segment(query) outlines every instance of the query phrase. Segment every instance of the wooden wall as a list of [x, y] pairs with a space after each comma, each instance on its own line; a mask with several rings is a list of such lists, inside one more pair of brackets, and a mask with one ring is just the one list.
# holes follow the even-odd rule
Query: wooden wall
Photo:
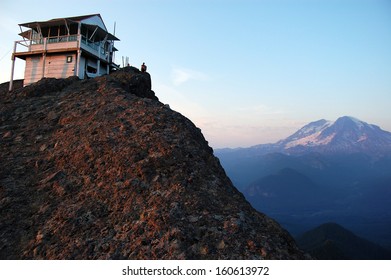
[[[77, 56], [76, 52], [69, 53], [51, 53], [46, 54], [45, 63], [45, 67], [43, 68], [44, 59], [42, 54], [26, 57], [26, 62], [24, 80], [24, 86], [37, 82], [44, 77], [51, 78], [65, 78], [76, 75], [76, 62]], [[87, 73], [87, 76], [92, 77], [98, 76], [98, 74], [103, 75], [107, 74], [107, 64], [101, 62], [99, 72], [98, 71], [98, 66], [97, 59], [89, 58], [82, 56], [81, 55], [79, 65], [80, 65], [79, 74], [79, 78], [86, 78], [86, 72], [89, 65], [97, 70], [91, 73]]]
[[66, 78], [75, 75], [75, 71], [76, 53], [65, 53], [61, 54], [47, 54], [45, 61], [45, 70], [43, 74], [43, 55], [32, 56], [26, 58], [26, 62], [24, 80], [24, 85], [28, 85], [38, 81], [44, 77], [59, 78]]
[[25, 68], [24, 81], [24, 85], [29, 85], [35, 82], [36, 82], [42, 78], [42, 70], [43, 72], [42, 64], [43, 60], [41, 55], [36, 56], [27, 57], [26, 60]]
[[74, 54], [58, 54], [54, 55], [47, 55], [46, 59], [45, 68], [45, 77], [62, 78], [67, 78], [67, 77], [75, 75], [75, 65], [76, 55]]

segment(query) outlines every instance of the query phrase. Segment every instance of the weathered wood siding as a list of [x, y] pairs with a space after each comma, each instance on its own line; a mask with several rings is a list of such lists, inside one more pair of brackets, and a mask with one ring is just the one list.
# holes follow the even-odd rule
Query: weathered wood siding
[[[67, 77], [75, 75], [75, 65], [76, 55], [74, 54], [60, 54], [56, 55], [47, 55], [46, 59], [45, 68], [45, 77], [60, 78], [67, 78]], [[68, 56], [70, 59], [70, 61], [67, 61]]]
[[65, 53], [61, 54], [46, 54], [44, 74], [43, 71], [43, 55], [32, 56], [26, 58], [26, 62], [24, 80], [24, 85], [28, 85], [38, 81], [44, 77], [59, 78], [66, 78], [75, 75], [76, 54], [72, 53]]
[[29, 85], [35, 82], [36, 82], [42, 78], [43, 68], [43, 60], [42, 55], [37, 55], [39, 56], [34, 56], [26, 57], [26, 61], [24, 79], [24, 85]]

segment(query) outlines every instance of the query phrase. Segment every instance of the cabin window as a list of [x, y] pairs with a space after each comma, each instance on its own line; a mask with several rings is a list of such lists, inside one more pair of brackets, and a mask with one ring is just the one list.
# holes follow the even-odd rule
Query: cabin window
[[97, 69], [93, 67], [88, 65], [87, 68], [87, 72], [90, 73], [95, 73], [93, 74], [97, 73]]
[[71, 56], [67, 56], [66, 58], [66, 62], [69, 63], [71, 63], [73, 59], [73, 57]]

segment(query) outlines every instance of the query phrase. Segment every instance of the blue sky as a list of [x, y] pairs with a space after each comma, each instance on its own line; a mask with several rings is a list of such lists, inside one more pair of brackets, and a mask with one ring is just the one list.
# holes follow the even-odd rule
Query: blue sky
[[[152, 77], [152, 87], [159, 99], [192, 120], [201, 130], [213, 148], [246, 146], [277, 141], [288, 136], [307, 123], [320, 119], [334, 120], [341, 116], [350, 115], [391, 132], [391, 1], [387, 0], [290, 0], [208, 0], [66, 1], [60, 5], [47, 1], [19, 1], [1, 0], [0, 8], [0, 82], [9, 81], [11, 67], [10, 58], [13, 41], [18, 40], [19, 23], [78, 15], [100, 13], [111, 33], [116, 21], [116, 34], [121, 40], [118, 44], [117, 63], [122, 64], [122, 56], [128, 56], [131, 64], [138, 67], [145, 62]], [[16, 76], [23, 78], [23, 61], [17, 60]]]

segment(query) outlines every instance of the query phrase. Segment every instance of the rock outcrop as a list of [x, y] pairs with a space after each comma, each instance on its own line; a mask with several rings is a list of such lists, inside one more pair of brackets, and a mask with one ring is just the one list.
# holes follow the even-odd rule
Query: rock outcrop
[[19, 87], [9, 94], [2, 85], [0, 96], [0, 259], [302, 259], [306, 256], [297, 248], [292, 238], [273, 220], [254, 210], [232, 184], [199, 129], [188, 119], [159, 102], [151, 88], [150, 76], [133, 68], [126, 68], [110, 75], [88, 80], [79, 80], [72, 78], [62, 80], [46, 79], [25, 88]]

